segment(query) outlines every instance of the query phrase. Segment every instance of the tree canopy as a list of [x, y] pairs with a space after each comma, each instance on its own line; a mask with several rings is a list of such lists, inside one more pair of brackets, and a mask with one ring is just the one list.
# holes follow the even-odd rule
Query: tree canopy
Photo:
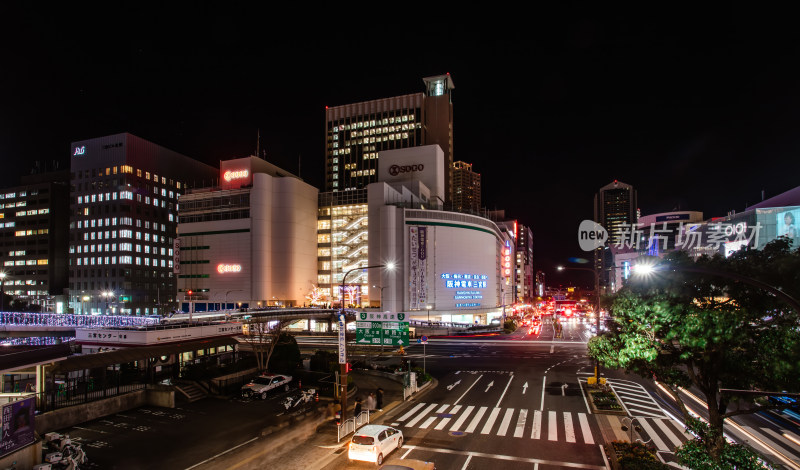
[[722, 432], [723, 420], [735, 415], [759, 411], [751, 405], [756, 395], [719, 390], [776, 391], [797, 392], [800, 388], [800, 315], [796, 307], [800, 292], [800, 251], [791, 249], [788, 241], [779, 239], [770, 243], [762, 250], [743, 250], [727, 258], [720, 256], [691, 258], [684, 252], [669, 253], [662, 259], [637, 260], [652, 262], [654, 269], [649, 276], [634, 276], [611, 300], [608, 331], [588, 342], [589, 355], [599, 360], [604, 367], [620, 368], [660, 382], [670, 390], [688, 423], [693, 419], [685, 407], [679, 390], [692, 388], [702, 394], [707, 406], [708, 426], [692, 425], [700, 443], [714, 462], [720, 462], [724, 455], [730, 455]]

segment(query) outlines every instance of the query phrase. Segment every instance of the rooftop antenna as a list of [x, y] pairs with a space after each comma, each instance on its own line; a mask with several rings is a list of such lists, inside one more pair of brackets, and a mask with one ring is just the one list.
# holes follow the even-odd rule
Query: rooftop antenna
[[257, 129], [257, 142], [255, 155], [258, 157], [261, 157], [260, 150], [260, 129]]

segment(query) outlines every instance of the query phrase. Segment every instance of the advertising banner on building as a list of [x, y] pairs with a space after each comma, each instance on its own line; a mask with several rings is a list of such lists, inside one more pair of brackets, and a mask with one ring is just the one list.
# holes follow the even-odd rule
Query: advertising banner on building
[[427, 301], [427, 281], [426, 277], [427, 267], [427, 244], [428, 232], [427, 227], [421, 226], [409, 226], [409, 267], [409, 290], [410, 309], [425, 309]]
[[419, 260], [417, 255], [419, 243], [418, 236], [418, 226], [409, 226], [409, 277], [409, 309], [419, 309], [418, 297], [417, 294], [419, 287]]
[[180, 251], [181, 243], [180, 238], [175, 237], [173, 244], [173, 274], [180, 274]]
[[34, 427], [35, 398], [32, 397], [2, 405], [2, 417], [0, 423], [0, 457], [21, 448], [34, 442]]

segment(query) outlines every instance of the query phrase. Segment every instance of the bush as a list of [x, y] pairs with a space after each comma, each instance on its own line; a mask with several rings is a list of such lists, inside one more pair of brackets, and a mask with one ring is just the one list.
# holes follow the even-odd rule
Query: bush
[[621, 470], [666, 470], [672, 468], [661, 463], [657, 458], [652, 450], [650, 450], [647, 446], [640, 442], [633, 443], [621, 441], [613, 441], [612, 444]]

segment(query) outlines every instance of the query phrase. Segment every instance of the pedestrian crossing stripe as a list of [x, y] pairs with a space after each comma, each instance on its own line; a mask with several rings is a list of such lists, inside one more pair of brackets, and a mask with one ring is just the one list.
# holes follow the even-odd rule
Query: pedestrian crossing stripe
[[484, 435], [492, 434], [503, 437], [511, 435], [516, 438], [525, 438], [526, 429], [530, 422], [531, 430], [529, 435], [531, 439], [546, 439], [552, 441], [562, 440], [571, 443], [596, 444], [587, 413], [561, 412], [480, 406], [418, 403], [410, 410], [398, 418], [394, 425], [408, 428], [431, 429], [450, 432], [478, 433]]

